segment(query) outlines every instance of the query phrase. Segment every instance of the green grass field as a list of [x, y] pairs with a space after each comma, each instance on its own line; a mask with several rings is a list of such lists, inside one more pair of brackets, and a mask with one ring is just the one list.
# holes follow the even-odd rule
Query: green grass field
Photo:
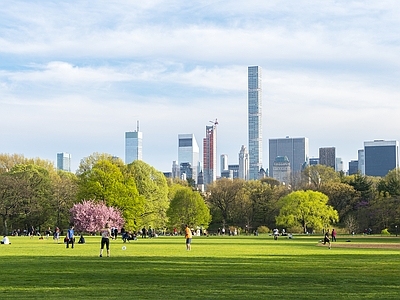
[[[183, 237], [161, 237], [153, 239], [142, 239], [124, 245], [121, 240], [111, 241], [111, 258], [99, 257], [100, 237], [86, 237], [86, 244], [76, 244], [75, 249], [66, 249], [64, 244], [57, 244], [50, 240], [31, 239], [27, 237], [10, 237], [12, 245], [0, 245], [0, 299], [221, 299], [400, 299], [400, 248], [363, 248], [363, 245], [400, 243], [400, 237], [338, 237], [338, 242], [334, 243], [331, 250], [317, 243], [323, 236], [296, 236], [292, 241], [281, 236], [276, 242], [268, 235], [229, 237], [193, 237], [192, 251], [186, 251]], [[127, 249], [122, 250], [123, 244]]]

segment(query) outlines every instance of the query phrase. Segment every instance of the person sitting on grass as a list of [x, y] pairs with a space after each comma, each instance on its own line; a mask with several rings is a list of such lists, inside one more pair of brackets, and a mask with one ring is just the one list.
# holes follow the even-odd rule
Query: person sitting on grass
[[4, 234], [3, 240], [2, 238], [1, 244], [11, 244], [8, 237], [5, 235]]

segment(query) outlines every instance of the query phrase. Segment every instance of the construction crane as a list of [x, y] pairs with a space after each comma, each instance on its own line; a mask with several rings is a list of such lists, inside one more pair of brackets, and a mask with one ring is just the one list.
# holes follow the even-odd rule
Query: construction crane
[[214, 124], [214, 128], [217, 124], [218, 126], [218, 122], [216, 118], [215, 121], [208, 121]]

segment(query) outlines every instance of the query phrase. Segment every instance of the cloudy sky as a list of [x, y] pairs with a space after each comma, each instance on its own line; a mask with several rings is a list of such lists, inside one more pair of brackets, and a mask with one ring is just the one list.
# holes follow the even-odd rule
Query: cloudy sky
[[72, 167], [75, 171], [81, 159], [95, 152], [107, 153], [124, 158], [124, 132], [135, 130], [138, 119], [143, 133], [143, 160], [161, 171], [170, 171], [173, 160], [177, 160], [177, 137], [179, 133], [194, 133], [200, 146], [210, 120], [218, 119], [218, 154], [228, 154], [230, 164], [238, 163], [238, 153], [242, 145], [247, 145], [247, 66], [260, 65], [263, 70], [263, 165], [268, 168], [268, 139], [284, 137], [308, 137], [310, 142], [310, 157], [317, 157], [319, 147], [334, 146], [347, 167], [348, 161], [357, 158], [357, 150], [363, 148], [363, 142], [376, 139], [400, 140], [400, 1], [303, 0], [281, 1], [250, 0], [242, 1], [129, 1], [125, 0], [103, 1], [27, 1], [4, 1], [0, 8], [0, 153], [13, 153], [55, 161], [58, 151], [72, 154]]

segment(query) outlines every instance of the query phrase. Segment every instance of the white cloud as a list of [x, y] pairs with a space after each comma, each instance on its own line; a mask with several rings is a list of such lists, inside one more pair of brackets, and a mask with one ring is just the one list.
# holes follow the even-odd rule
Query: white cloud
[[122, 1], [70, 2], [56, 3], [49, 1], [27, 1], [5, 2], [0, 10], [0, 103], [2, 114], [0, 126], [7, 129], [0, 137], [7, 142], [0, 152], [23, 153], [31, 156], [52, 155], [67, 148], [78, 161], [81, 155], [107, 151], [123, 157], [123, 132], [134, 129], [139, 119], [144, 135], [148, 161], [163, 170], [168, 170], [176, 155], [176, 138], [178, 133], [194, 132], [200, 145], [205, 125], [214, 118], [219, 118], [219, 151], [229, 154], [231, 163], [236, 162], [240, 146], [247, 143], [247, 65], [263, 66], [264, 100], [264, 165], [268, 161], [267, 150], [268, 138], [287, 136], [308, 136], [314, 156], [319, 146], [334, 145], [345, 159], [351, 159], [364, 140], [379, 138], [398, 139], [399, 88], [398, 88], [400, 8], [396, 1], [250, 1], [197, 1], [129, 1]]

